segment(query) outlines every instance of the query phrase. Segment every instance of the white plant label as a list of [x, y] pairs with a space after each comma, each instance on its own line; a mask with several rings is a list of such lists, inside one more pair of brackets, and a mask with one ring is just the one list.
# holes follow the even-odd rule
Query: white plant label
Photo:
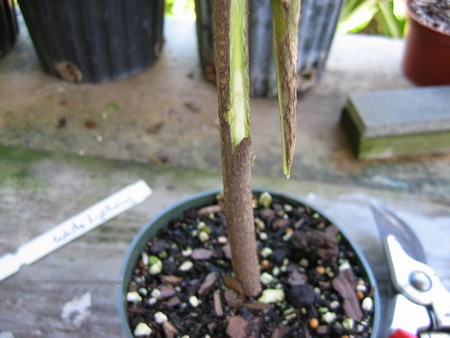
[[134, 206], [142, 202], [151, 195], [152, 189], [143, 181], [141, 180], [128, 186], [108, 197], [104, 199], [78, 214], [64, 221], [58, 225], [20, 246], [15, 254], [6, 254], [0, 258], [0, 281], [19, 271], [22, 265], [29, 265], [84, 234]]

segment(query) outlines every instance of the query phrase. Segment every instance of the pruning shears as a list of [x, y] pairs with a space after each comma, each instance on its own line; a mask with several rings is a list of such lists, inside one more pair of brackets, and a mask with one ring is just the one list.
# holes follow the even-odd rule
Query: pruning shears
[[450, 337], [450, 293], [445, 287], [435, 272], [426, 262], [426, 257], [421, 243], [409, 226], [394, 213], [379, 202], [372, 202], [371, 207], [380, 235], [393, 286], [397, 293], [389, 305], [390, 318], [392, 319], [388, 329], [388, 338], [425, 338], [423, 337], [434, 338]]

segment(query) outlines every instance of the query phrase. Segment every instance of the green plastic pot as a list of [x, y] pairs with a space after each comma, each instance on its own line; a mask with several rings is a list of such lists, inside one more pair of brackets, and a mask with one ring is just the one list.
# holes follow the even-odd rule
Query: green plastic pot
[[[173, 220], [178, 218], [185, 212], [191, 209], [204, 207], [212, 204], [220, 190], [213, 190], [188, 197], [162, 211], [148, 222], [138, 233], [132, 241], [125, 255], [120, 274], [120, 283], [117, 294], [118, 298], [118, 310], [123, 329], [127, 337], [132, 338], [133, 335], [128, 323], [127, 312], [127, 298], [128, 286], [135, 267], [149, 240], [162, 228], [166, 226]], [[371, 338], [377, 338], [380, 327], [380, 303], [379, 293], [373, 273], [367, 261], [359, 248], [352, 243], [339, 226], [338, 227], [342, 236], [342, 240], [348, 244], [356, 254], [358, 263], [363, 267], [365, 277], [375, 291], [373, 296], [374, 304], [374, 311], [372, 327], [373, 332]], [[278, 196], [294, 206], [305, 206], [329, 220], [323, 213], [301, 200], [275, 191], [269, 190], [254, 189], [253, 192], [259, 195], [261, 192], [268, 192], [273, 196]], [[336, 225], [335, 221], [331, 223]]]

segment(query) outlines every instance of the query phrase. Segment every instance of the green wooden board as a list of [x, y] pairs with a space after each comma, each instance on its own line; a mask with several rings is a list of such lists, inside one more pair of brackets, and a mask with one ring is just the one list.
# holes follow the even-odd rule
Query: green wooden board
[[356, 156], [361, 159], [385, 158], [409, 155], [443, 153], [450, 152], [450, 86], [442, 86], [438, 87], [428, 87], [350, 94], [346, 103], [341, 118], [341, 124], [349, 139]]

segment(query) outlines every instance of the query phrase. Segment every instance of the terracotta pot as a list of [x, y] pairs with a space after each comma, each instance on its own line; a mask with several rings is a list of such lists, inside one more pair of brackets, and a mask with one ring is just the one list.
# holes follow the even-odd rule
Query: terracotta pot
[[[129, 285], [136, 267], [137, 262], [141, 259], [142, 253], [147, 247], [149, 240], [156, 235], [159, 230], [167, 226], [171, 222], [180, 218], [185, 212], [211, 205], [220, 191], [214, 190], [189, 197], [164, 210], [152, 219], [140, 230], [131, 243], [126, 253], [123, 263], [120, 275], [121, 284], [118, 287], [118, 309], [123, 328], [126, 336], [132, 338], [134, 329], [129, 322], [128, 315], [128, 307], [127, 294], [129, 291]], [[341, 227], [338, 235], [341, 239], [341, 243], [354, 252], [357, 268], [368, 282], [374, 291], [373, 296], [374, 307], [372, 313], [370, 323], [372, 330], [371, 338], [377, 338], [380, 331], [380, 303], [379, 294], [375, 279], [370, 267], [367, 261], [360, 250], [355, 246], [343, 232]], [[295, 207], [307, 207], [314, 213], [321, 215], [331, 224], [336, 224], [317, 210], [306, 203], [293, 197], [264, 189], [279, 200], [289, 204]], [[253, 190], [256, 195], [261, 194], [264, 190]], [[150, 321], [154, 319], [149, 318]]]
[[98, 0], [94, 1], [86, 0], [18, 0], [21, 10], [39, 59], [45, 71], [67, 81], [89, 83], [100, 83], [118, 80], [139, 73], [154, 63], [158, 56], [162, 43], [164, 0], [147, 1], [143, 0]]
[[450, 85], [450, 34], [436, 29], [421, 22], [417, 15], [411, 10], [410, 6], [411, 0], [408, 3], [408, 11], [410, 26], [408, 35], [406, 39], [406, 43], [402, 67], [407, 78], [417, 85], [421, 86], [442, 85]]

